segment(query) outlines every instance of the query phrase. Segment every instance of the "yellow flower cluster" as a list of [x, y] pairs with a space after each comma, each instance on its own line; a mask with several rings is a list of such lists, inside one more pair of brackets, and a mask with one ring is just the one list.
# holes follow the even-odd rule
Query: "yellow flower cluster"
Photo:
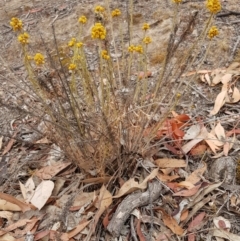
[[116, 10], [113, 10], [111, 14], [113, 16], [111, 17], [116, 17], [121, 15], [121, 11], [118, 9], [114, 9]]
[[77, 42], [76, 44], [77, 48], [81, 48], [83, 45], [83, 43], [81, 42]]
[[14, 31], [21, 31], [23, 26], [22, 21], [20, 19], [16, 18], [12, 18], [10, 22], [10, 24], [12, 27]]
[[106, 60], [110, 59], [110, 57], [107, 52], [106, 50], [102, 50], [101, 54], [102, 58]]
[[177, 4], [178, 4], [182, 2], [182, 0], [172, 0]]
[[135, 45], [131, 45], [128, 47], [128, 51], [132, 53], [134, 52], [134, 51], [139, 53], [143, 53], [143, 47], [141, 45], [133, 46]]
[[72, 38], [68, 43], [69, 48], [70, 47], [73, 47], [74, 46], [76, 42], [76, 38]]
[[95, 13], [103, 13], [105, 11], [104, 7], [100, 6], [96, 6], [95, 9]]
[[152, 41], [151, 37], [147, 36], [143, 38], [143, 42], [146, 44], [148, 44], [152, 42]]
[[144, 23], [142, 27], [143, 30], [145, 31], [149, 29], [150, 27], [148, 23]]
[[24, 33], [19, 35], [18, 37], [18, 41], [22, 44], [24, 45], [29, 43], [29, 39], [28, 41], [29, 37], [29, 34], [25, 32]]
[[72, 71], [76, 69], [76, 65], [77, 64], [71, 63], [68, 68], [71, 72]]
[[219, 13], [217, 12], [221, 11], [221, 4], [219, 0], [207, 0], [206, 6], [209, 11], [214, 14]]
[[41, 65], [45, 63], [44, 58], [44, 56], [40, 53], [36, 53], [34, 57], [35, 64], [37, 65]]
[[78, 19], [79, 23], [85, 24], [87, 22], [87, 18], [84, 16], [82, 16]]
[[102, 40], [105, 39], [106, 35], [106, 30], [104, 26], [100, 23], [94, 23], [96, 24], [92, 27], [91, 32], [91, 36], [92, 38], [96, 38], [97, 40], [97, 38]]
[[216, 26], [212, 26], [209, 31], [208, 33], [208, 37], [211, 39], [218, 35], [219, 33], [219, 32]]

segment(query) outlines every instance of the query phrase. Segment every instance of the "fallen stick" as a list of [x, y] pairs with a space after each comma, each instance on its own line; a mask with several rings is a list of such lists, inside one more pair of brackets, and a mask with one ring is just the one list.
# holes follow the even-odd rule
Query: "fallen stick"
[[[114, 237], [118, 237], [120, 234], [123, 226], [126, 221], [129, 217], [131, 213], [134, 209], [142, 206], [147, 205], [151, 202], [155, 201], [160, 195], [161, 194], [162, 186], [160, 182], [156, 180], [151, 181], [153, 182], [149, 182], [149, 189], [142, 193], [141, 192], [135, 193], [133, 193], [127, 196], [118, 207], [111, 220], [108, 226], [107, 225], [107, 229]], [[151, 194], [151, 197], [148, 195]]]

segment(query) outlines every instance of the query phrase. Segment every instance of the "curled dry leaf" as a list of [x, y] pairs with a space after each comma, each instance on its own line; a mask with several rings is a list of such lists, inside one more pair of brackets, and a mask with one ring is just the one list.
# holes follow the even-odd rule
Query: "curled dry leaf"
[[148, 188], [147, 187], [147, 185], [148, 181], [154, 179], [158, 174], [158, 168], [156, 168], [145, 178], [141, 184], [140, 184], [133, 179], [135, 178], [132, 178], [123, 184], [123, 185], [120, 189], [117, 195], [112, 198], [118, 198], [122, 196], [130, 193], [136, 190], [142, 189], [141, 190]]

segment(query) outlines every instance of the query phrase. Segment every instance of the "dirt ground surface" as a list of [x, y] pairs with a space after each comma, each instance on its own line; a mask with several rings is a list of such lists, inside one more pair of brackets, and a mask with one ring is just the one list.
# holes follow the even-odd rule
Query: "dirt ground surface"
[[[89, 19], [84, 29], [83, 36], [84, 42], [90, 58], [94, 59], [94, 43], [91, 38], [90, 30], [94, 23], [94, 15], [93, 10], [96, 5], [105, 5], [103, 1], [91, 0], [60, 0], [56, 1], [42, 0], [0, 0], [0, 7], [0, 97], [4, 102], [23, 103], [13, 95], [18, 96], [22, 99], [27, 98], [26, 93], [16, 90], [15, 81], [23, 81], [27, 77], [22, 63], [23, 55], [16, 39], [16, 35], [10, 27], [9, 22], [12, 17], [19, 17], [24, 23], [24, 30], [30, 34], [30, 46], [33, 52], [37, 50], [44, 53], [46, 45], [50, 50], [50, 52], [54, 52], [54, 42], [52, 24], [54, 24], [56, 37], [60, 46], [66, 46], [67, 42], [78, 33], [79, 27], [78, 20], [79, 16], [84, 15]], [[201, 49], [192, 67], [188, 72], [195, 70], [213, 70], [217, 68], [225, 68], [236, 61], [240, 62], [240, 7], [239, 0], [223, 0], [222, 5], [222, 11], [214, 18], [214, 24], [219, 28], [219, 36], [212, 41], [212, 45], [208, 53], [208, 57], [202, 62], [206, 52], [207, 40], [202, 42]], [[142, 24], [146, 22], [150, 24], [149, 34], [152, 38], [152, 42], [149, 46], [149, 69], [153, 74], [153, 79], [160, 70], [163, 59], [162, 54], [167, 47], [172, 28], [172, 21], [174, 17], [173, 4], [170, 0], [143, 0], [134, 2], [133, 27], [133, 42], [137, 42], [139, 38]], [[61, 152], [54, 152], [57, 148], [41, 147], [29, 150], [26, 146], [22, 146], [18, 143], [5, 155], [0, 155], [0, 178], [1, 192], [8, 193], [16, 197], [21, 193], [17, 180], [25, 180], [31, 170], [39, 168], [39, 161], [46, 160], [46, 155], [51, 156], [49, 162], [62, 160]], [[198, 76], [191, 83], [186, 94], [177, 108], [180, 113], [184, 113], [192, 117], [199, 116], [207, 117], [214, 104], [217, 96], [221, 90], [221, 86], [210, 86], [200, 81]], [[68, 227], [67, 231], [79, 224], [79, 219], [68, 210], [69, 195], [64, 200], [64, 195], [70, 193], [76, 185], [76, 180], [81, 180], [81, 174], [77, 173], [74, 177], [68, 176], [63, 190], [58, 195], [63, 203], [58, 203], [53, 211], [53, 206], [49, 206], [42, 212], [33, 211], [29, 213], [15, 215], [13, 220], [28, 219], [45, 212], [52, 213], [52, 217], [47, 217], [37, 229], [42, 230], [53, 225], [60, 220]], [[176, 36], [180, 37], [182, 32], [189, 22], [194, 13], [198, 13], [190, 33], [181, 48], [179, 54], [172, 61], [176, 63], [182, 52], [193, 43], [195, 37], [200, 34], [209, 14], [206, 9], [202, 0], [188, 0], [181, 3], [179, 18], [180, 27]], [[12, 128], [13, 123], [28, 117], [9, 107], [0, 106], [0, 138], [4, 135], [3, 146], [6, 146], [14, 132]], [[240, 106], [239, 102], [226, 105], [216, 116], [210, 117], [206, 121], [225, 120], [226, 127], [240, 129]], [[125, 35], [128, 27], [127, 17], [129, 5], [129, 1], [111, 0], [110, 9], [119, 8], [122, 12], [122, 27]], [[237, 206], [227, 218], [231, 220], [234, 234], [240, 235], [239, 206]], [[240, 141], [238, 135], [236, 145], [231, 156], [235, 161], [232, 167], [236, 169], [236, 163], [240, 158], [239, 149]], [[26, 127], [25, 132], [20, 135], [27, 140], [33, 133]], [[112, 240], [109, 234], [101, 233], [101, 239], [94, 238], [91, 240]], [[209, 207], [205, 211], [214, 216], [214, 212], [207, 210], [215, 207]], [[0, 215], [0, 226], [5, 224]], [[80, 234], [75, 240], [84, 240]], [[11, 71], [15, 74], [14, 79], [10, 73]], [[9, 163], [8, 167], [4, 165], [5, 161]], [[17, 158], [20, 164], [15, 165]], [[230, 179], [236, 178], [234, 173]], [[64, 178], [59, 177], [59, 183]], [[201, 62], [201, 68], [197, 67]], [[177, 83], [171, 83], [173, 87]], [[197, 164], [192, 163], [194, 168]], [[117, 32], [115, 38], [119, 37]], [[41, 41], [41, 36], [45, 42]], [[127, 47], [128, 40], [125, 41]], [[210, 172], [215, 172], [209, 168]], [[159, 238], [158, 240], [168, 240]], [[240, 86], [239, 80], [237, 86]], [[236, 171], [230, 170], [230, 173]], [[240, 176], [238, 181], [240, 185]]]

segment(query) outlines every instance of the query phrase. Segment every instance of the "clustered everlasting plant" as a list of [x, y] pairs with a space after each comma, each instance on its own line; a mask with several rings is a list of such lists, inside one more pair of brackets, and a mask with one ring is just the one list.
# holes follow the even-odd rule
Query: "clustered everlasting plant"
[[[165, 58], [158, 78], [150, 85], [147, 75], [139, 76], [132, 80], [136, 71], [147, 73], [148, 69], [148, 45], [152, 43], [152, 38], [147, 34], [150, 26], [147, 22], [142, 25], [142, 36], [139, 42], [133, 42], [131, 38], [132, 21], [130, 21], [129, 31], [130, 37], [129, 44], [122, 42], [123, 50], [121, 57], [113, 57], [106, 40], [108, 36], [114, 39], [112, 22], [121, 24], [121, 12], [118, 8], [110, 11], [110, 7], [96, 6], [94, 10], [96, 14], [108, 15], [109, 19], [107, 25], [100, 21], [95, 22], [91, 29], [91, 37], [98, 47], [98, 67], [93, 71], [89, 69], [89, 64], [85, 55], [83, 35], [84, 27], [88, 20], [85, 15], [79, 16], [79, 34], [72, 38], [66, 44], [70, 51], [69, 61], [65, 66], [59, 55], [59, 66], [53, 65], [52, 56], [48, 53], [47, 60], [41, 52], [32, 55], [27, 47], [31, 39], [28, 33], [24, 32], [22, 21], [16, 18], [12, 18], [10, 24], [15, 32], [19, 32], [18, 40], [21, 44], [24, 56], [24, 63], [28, 74], [28, 78], [36, 98], [42, 105], [43, 110], [38, 113], [39, 117], [42, 116], [47, 128], [44, 132], [52, 142], [56, 143], [65, 153], [68, 158], [76, 163], [86, 171], [97, 169], [96, 175], [106, 175], [106, 171], [114, 172], [123, 168], [136, 155], [141, 155], [149, 148], [157, 130], [161, 125], [169, 112], [173, 109], [181, 96], [180, 89], [169, 98], [169, 104], [165, 114], [160, 117], [160, 121], [146, 136], [144, 131], [145, 127], [150, 127], [153, 122], [153, 118], [159, 111], [159, 103], [165, 102], [166, 94], [161, 92], [163, 83], [169, 83], [166, 71], [174, 52], [170, 50], [176, 48], [171, 38], [165, 54]], [[42, 68], [48, 69], [53, 68], [57, 74], [56, 80], [48, 79], [49, 86], [56, 92], [56, 81], [61, 87], [61, 94], [55, 95], [54, 99], [50, 100], [38, 79], [36, 71]], [[210, 40], [218, 34], [218, 29], [214, 26], [210, 27], [212, 16], [222, 9], [219, 0], [208, 0], [206, 5], [211, 14], [206, 27]], [[195, 46], [194, 44], [179, 63], [188, 59]], [[175, 4], [180, 5], [181, 0], [174, 0]], [[114, 50], [116, 53], [116, 45], [114, 41]], [[55, 42], [57, 51], [59, 45]], [[181, 73], [176, 75], [178, 79]], [[33, 107], [32, 112], [36, 113]], [[60, 66], [61, 72], [57, 67]], [[133, 80], [137, 83], [132, 84]]]

